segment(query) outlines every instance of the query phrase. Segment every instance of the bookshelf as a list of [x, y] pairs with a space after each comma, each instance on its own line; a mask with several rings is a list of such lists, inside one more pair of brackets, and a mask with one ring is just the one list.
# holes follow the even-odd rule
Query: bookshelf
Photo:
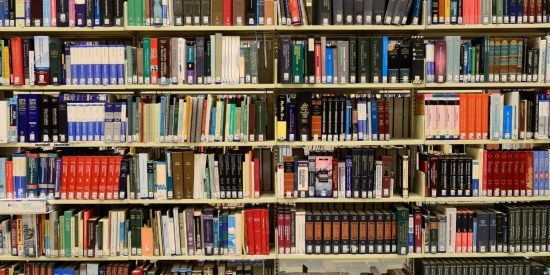
[[[397, 36], [408, 35], [423, 35], [433, 37], [449, 32], [460, 34], [487, 32], [516, 36], [517, 32], [534, 33], [544, 33], [550, 30], [550, 23], [528, 24], [448, 25], [429, 25], [425, 24], [400, 26], [377, 25], [361, 26], [348, 25], [340, 26], [318, 26], [314, 25], [298, 26], [171, 26], [158, 27], [146, 26], [129, 26], [102, 28], [63, 28], [17, 27], [0, 29], [5, 36], [28, 35], [38, 35], [91, 37], [98, 36], [138, 38], [149, 35], [156, 36], [185, 35], [222, 33], [232, 35], [255, 35], [260, 38], [268, 34], [271, 41], [280, 35], [296, 35], [317, 34], [338, 35], [342, 34], [375, 35], [389, 34]], [[274, 83], [255, 84], [169, 85], [100, 85], [32, 86], [0, 86], [0, 93], [36, 93], [79, 92], [110, 93], [120, 95], [138, 93], [142, 95], [179, 94], [197, 95], [208, 94], [257, 95], [261, 94], [276, 95], [284, 93], [317, 92], [322, 93], [328, 91], [339, 93], [376, 91], [380, 93], [410, 94], [415, 95], [425, 93], [474, 93], [488, 89], [540, 89], [550, 88], [550, 83], [535, 82], [511, 83], [507, 82], [487, 83], [378, 83], [352, 84], [279, 84], [276, 79], [278, 67], [276, 58], [272, 65], [274, 69]], [[281, 198], [274, 194], [264, 194], [259, 198], [235, 199], [178, 199], [174, 200], [136, 199], [110, 200], [42, 200], [45, 204], [59, 207], [66, 206], [88, 205], [112, 207], [129, 206], [157, 207], [179, 205], [269, 205], [275, 207], [283, 205], [356, 204], [449, 204], [499, 203], [518, 202], [550, 202], [549, 196], [523, 197], [428, 197], [417, 193], [409, 193], [408, 198], [396, 197], [374, 199], [336, 198]], [[298, 147], [326, 146], [351, 148], [358, 147], [379, 147], [457, 145], [520, 145], [527, 144], [543, 146], [550, 144], [550, 139], [488, 140], [429, 140], [422, 138], [410, 138], [385, 141], [286, 141], [272, 140], [257, 142], [188, 142], [172, 143], [166, 142], [106, 143], [100, 142], [62, 143], [10, 143], [0, 144], [0, 149], [35, 148], [55, 149], [68, 148], [128, 148], [132, 151], [143, 148], [167, 148], [190, 147], [218, 148], [233, 147], [261, 147], [276, 148], [281, 146]], [[80, 257], [43, 257], [29, 258], [13, 256], [0, 256], [0, 261], [53, 261], [57, 262], [74, 261], [141, 261], [145, 260], [170, 261], [219, 260], [226, 261], [251, 260], [357, 260], [394, 259], [406, 261], [419, 258], [446, 258], [533, 257], [550, 256], [550, 252], [500, 253], [411, 253], [406, 255], [390, 254], [346, 254], [336, 255], [310, 254], [306, 255], [280, 254], [274, 248], [268, 255], [210, 256], [114, 256], [94, 258]], [[0, 209], [9, 201], [0, 201]], [[466, 89], [479, 89], [470, 92]]]

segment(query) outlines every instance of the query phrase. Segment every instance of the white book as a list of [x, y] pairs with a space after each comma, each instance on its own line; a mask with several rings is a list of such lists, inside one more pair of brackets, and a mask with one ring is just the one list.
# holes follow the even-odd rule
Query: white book
[[345, 198], [346, 196], [346, 164], [344, 161], [340, 161], [339, 163], [338, 161], [338, 180], [339, 184], [338, 191], [338, 198]]
[[[449, 253], [455, 253], [456, 237], [456, 208], [452, 207], [444, 206], [442, 206], [442, 211], [445, 215], [446, 216], [446, 220], [447, 228], [446, 227], [447, 236], [446, 240], [447, 240], [446, 252]], [[484, 251], [480, 251], [478, 252], [482, 252]]]
[[180, 231], [179, 226], [180, 226], [179, 207], [175, 206], [177, 207], [172, 208], [173, 223], [172, 226], [174, 234], [174, 244], [173, 244], [175, 251], [174, 249], [174, 254], [177, 255], [182, 255]]
[[243, 249], [243, 234], [240, 232], [245, 232], [245, 230], [243, 220], [243, 215], [241, 211], [236, 211], [235, 214], [235, 254], [238, 255], [242, 255]]
[[174, 219], [173, 217], [169, 217], [168, 222], [168, 243], [170, 254], [171, 255], [176, 255], [176, 249], [175, 234]]
[[[164, 257], [165, 256], [171, 256], [170, 244], [171, 240], [169, 229], [169, 217], [166, 215], [162, 215], [161, 218], [161, 226], [160, 230], [163, 237], [158, 240], [162, 240], [163, 244], [163, 249], [162, 249]], [[172, 242], [174, 238], [172, 236]]]
[[166, 180], [167, 172], [167, 166], [166, 162], [157, 162], [155, 163], [156, 167], [155, 174], [156, 180], [156, 186], [154, 196], [155, 199], [162, 200], [166, 200], [167, 198], [167, 184]]
[[277, 163], [277, 165], [275, 179], [276, 184], [277, 188], [277, 198], [284, 198], [284, 170], [283, 163]]
[[186, 227], [185, 210], [183, 211], [178, 213], [179, 219], [180, 221], [178, 225], [179, 230], [179, 234], [178, 234], [180, 241], [179, 246], [180, 244], [181, 255], [188, 255], [187, 246]]
[[247, 198], [252, 197], [248, 194], [252, 194], [250, 188], [250, 182], [251, 182], [249, 170], [250, 170], [250, 157], [249, 153], [244, 155], [244, 160], [242, 164], [242, 179], [243, 189], [242, 194], [243, 192], [243, 198]]
[[148, 185], [147, 164], [148, 158], [148, 154], [146, 153], [139, 153], [138, 156], [138, 162], [139, 180], [139, 198], [141, 199], [145, 199], [149, 198]]
[[200, 159], [201, 155], [199, 154], [194, 154], [194, 172], [193, 177], [194, 175], [194, 180], [193, 199], [202, 199], [204, 194], [204, 189], [202, 185], [203, 179], [200, 171], [202, 170], [201, 167], [201, 163]]
[[519, 119], [520, 103], [519, 92], [515, 91], [512, 92], [510, 92], [504, 93], [504, 104], [507, 105], [511, 105], [512, 107], [513, 112], [512, 125], [512, 139], [516, 141], [519, 137]]
[[546, 68], [545, 69], [546, 65], [547, 54], [546, 49], [547, 51], [547, 41], [543, 39], [539, 36], [536, 41], [536, 43], [540, 52], [539, 53], [539, 63], [538, 78], [536, 82], [545, 82]]
[[[382, 176], [383, 174], [382, 169], [383, 171], [382, 165], [382, 161], [376, 161], [375, 164], [375, 183], [374, 198], [381, 198], [382, 196]], [[369, 193], [369, 195], [368, 197], [374, 197], [370, 195], [370, 192], [372, 192], [373, 191], [368, 191]]]
[[0, 143], [6, 143], [8, 142], [9, 122], [10, 117], [8, 101], [0, 101]]
[[111, 232], [110, 225], [110, 218], [106, 217], [100, 219], [99, 223], [102, 225], [103, 229], [103, 243], [102, 245], [103, 249], [100, 253], [104, 256], [109, 256], [111, 251], [110, 246], [110, 236]]
[[205, 120], [204, 132], [201, 132], [200, 142], [207, 142], [208, 140], [209, 133], [210, 129], [210, 125], [211, 113], [212, 103], [214, 98], [210, 93], [207, 97], [206, 102], [206, 109], [205, 113], [206, 117], [203, 117], [204, 122]]
[[110, 237], [109, 248], [110, 254], [106, 254], [104, 255], [117, 256], [118, 249], [118, 245], [117, 243], [119, 238], [118, 237], [119, 232], [118, 227], [119, 222], [118, 221], [118, 216], [117, 211], [113, 210], [114, 211], [109, 211], [109, 224], [112, 226], [108, 229], [110, 233], [106, 236]]

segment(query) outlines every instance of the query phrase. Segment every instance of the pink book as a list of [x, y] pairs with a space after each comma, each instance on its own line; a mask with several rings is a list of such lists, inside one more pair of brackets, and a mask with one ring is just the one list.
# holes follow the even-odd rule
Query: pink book
[[435, 41], [434, 49], [435, 69], [435, 78], [436, 82], [441, 83], [445, 82], [446, 74], [446, 46], [445, 41]]
[[57, 27], [57, 9], [56, 11], [57, 0], [50, 0], [50, 26], [53, 27]]
[[75, 4], [75, 0], [69, 0], [69, 7], [68, 11], [69, 15], [69, 27], [74, 27], [76, 22], [76, 13]]

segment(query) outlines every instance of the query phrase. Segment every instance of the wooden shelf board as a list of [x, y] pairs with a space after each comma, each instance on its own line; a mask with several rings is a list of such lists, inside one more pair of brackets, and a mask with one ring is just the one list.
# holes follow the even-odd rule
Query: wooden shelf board
[[520, 30], [535, 29], [550, 29], [550, 24], [546, 23], [536, 23], [534, 24], [476, 24], [458, 25], [440, 24], [426, 25], [425, 29], [426, 31], [439, 30], [447, 30], [466, 31], [489, 30], [512, 30], [516, 29]]
[[455, 88], [459, 89], [478, 88], [492, 88], [496, 89], [503, 88], [540, 88], [547, 87], [550, 85], [549, 83], [529, 82], [522, 82], [516, 83], [508, 82], [500, 83], [488, 82], [486, 83], [427, 83], [423, 86], [426, 88]]
[[210, 260], [214, 261], [219, 260], [258, 260], [277, 259], [277, 255], [274, 253], [267, 255], [216, 255], [208, 256], [204, 255], [182, 256], [130, 256], [129, 259], [132, 260], [153, 260], [151, 259], [157, 260], [172, 261], [195, 260]]
[[424, 84], [420, 83], [419, 84], [407, 83], [364, 83], [360, 84], [275, 84], [277, 89], [355, 89], [359, 90], [363, 89], [367, 90], [370, 89], [391, 90], [414, 89], [420, 89], [424, 87]]
[[271, 32], [276, 30], [276, 26], [127, 26], [124, 31], [135, 32], [198, 32], [235, 32], [256, 31]]
[[420, 145], [424, 143], [424, 140], [418, 139], [394, 139], [396, 140], [382, 141], [296, 141], [292, 142], [286, 141], [277, 141], [275, 145], [282, 146], [282, 145], [289, 146], [339, 146], [343, 147], [364, 146], [380, 146], [403, 145]]
[[527, 202], [546, 201], [550, 201], [550, 197], [546, 196], [539, 196], [527, 197], [522, 197], [440, 197], [436, 198], [430, 197], [422, 198], [422, 202], [433, 203], [494, 203], [515, 202]]
[[421, 196], [414, 194], [410, 194], [408, 198], [397, 197], [385, 198], [279, 198], [278, 201], [280, 203], [382, 203], [405, 202], [421, 202], [424, 200]]
[[133, 143], [116, 143], [94, 142], [57, 143], [4, 143], [0, 144], [0, 148], [10, 148], [33, 147], [52, 147], [56, 148], [75, 147], [128, 147], [137, 148], [160, 147], [166, 148], [177, 147], [249, 147], [247, 146], [256, 147], [268, 147], [277, 145], [275, 141], [265, 141], [261, 142], [206, 142], [192, 143], [188, 142], [174, 143], [169, 143], [151, 142], [143, 143], [139, 142]]
[[128, 261], [130, 257], [126, 256], [119, 256], [93, 257], [43, 257], [45, 256], [37, 257], [30, 257], [8, 256], [0, 256], [0, 262], [9, 261], [48, 261], [55, 262], [68, 261], [95, 262], [102, 261], [100, 262], [109, 261]]
[[502, 144], [543, 144], [550, 143], [550, 139], [546, 139], [534, 140], [531, 139], [527, 140], [523, 139], [521, 140], [425, 140], [424, 144], [427, 145], [471, 145]]
[[285, 26], [279, 25], [275, 27], [275, 31], [288, 33], [316, 31], [329, 32], [356, 31], [421, 31], [425, 29], [424, 25], [313, 25], [291, 26]]

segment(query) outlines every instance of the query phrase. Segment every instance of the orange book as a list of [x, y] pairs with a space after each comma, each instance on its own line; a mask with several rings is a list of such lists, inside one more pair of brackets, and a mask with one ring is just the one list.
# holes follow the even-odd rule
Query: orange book
[[321, 100], [317, 99], [313, 99], [311, 105], [312, 105], [311, 118], [311, 136], [313, 140], [320, 140], [321, 138], [322, 132], [321, 128], [322, 122], [322, 104]]
[[115, 199], [119, 199], [120, 185], [120, 174], [121, 168], [122, 156], [113, 156], [114, 162], [114, 172], [112, 184], [112, 191], [113, 195], [112, 198]]
[[[264, 3], [264, 14], [265, 18], [263, 22], [263, 26], [264, 25], [270, 26], [275, 24], [274, 17], [274, 10], [275, 12], [274, 4], [274, 0], [265, 0]], [[260, 22], [258, 23], [262, 24], [261, 20], [259, 20]]]
[[[108, 158], [107, 178], [106, 191], [106, 199], [110, 200], [114, 198], [114, 190], [116, 183], [116, 177], [117, 163], [118, 157], [116, 156], [111, 156], [109, 157]], [[120, 161], [119, 164], [117, 165], [120, 165]]]
[[475, 122], [475, 139], [479, 140], [480, 139], [482, 138], [482, 118], [482, 112], [483, 94], [475, 94]]
[[481, 115], [482, 131], [481, 129], [482, 135], [481, 139], [488, 139], [489, 137], [489, 95], [487, 94], [483, 94], [482, 96], [482, 100], [481, 109], [482, 107], [481, 113], [482, 117]]
[[14, 197], [13, 175], [13, 164], [11, 160], [7, 160], [5, 165], [6, 167], [6, 198], [10, 199]]
[[23, 53], [23, 49], [22, 40], [19, 36], [11, 39], [10, 44], [11, 51], [12, 73], [12, 77], [11, 81], [12, 85], [23, 85], [25, 82], [24, 74]]
[[439, 7], [438, 5], [439, 10], [438, 15], [439, 13], [439, 22], [441, 23], [445, 22], [445, 10], [446, 0], [439, 0]]
[[474, 94], [470, 94], [466, 95], [467, 99], [466, 106], [466, 112], [468, 113], [467, 122], [467, 130], [468, 138], [466, 139], [471, 139], [469, 140], [475, 139], [475, 131], [476, 119], [475, 115], [476, 107], [475, 100], [476, 98]]
[[284, 157], [283, 161], [284, 165], [284, 196], [287, 197], [293, 197], [294, 191], [294, 184], [295, 178], [294, 180], [295, 175], [294, 166], [294, 161], [295, 161], [293, 156], [288, 156], [290, 157]]
[[[212, 103], [207, 101], [209, 100], [203, 100], [202, 114], [201, 129], [201, 142], [208, 138], [207, 137], [207, 130], [205, 129], [206, 127], [206, 116], [207, 104], [211, 104]], [[245, 133], [240, 133], [243, 134]]]
[[93, 256], [91, 255], [87, 255], [88, 249], [88, 221], [93, 215], [94, 217], [94, 210], [95, 209], [91, 208], [86, 210], [83, 212], [83, 240], [87, 240], [83, 242], [83, 252], [85, 253], [84, 256]]
[[156, 38], [151, 38], [150, 41], [150, 61], [151, 69], [150, 67], [151, 77], [151, 84], [158, 84], [158, 71], [159, 65], [158, 67], [159, 62], [158, 47], [158, 39]]
[[153, 256], [153, 248], [154, 250], [153, 241], [153, 231], [151, 227], [142, 227], [141, 230], [141, 240], [142, 256]]
[[467, 126], [467, 122], [468, 114], [466, 106], [467, 102], [467, 94], [460, 94], [459, 97], [459, 135], [460, 139], [468, 139]]

